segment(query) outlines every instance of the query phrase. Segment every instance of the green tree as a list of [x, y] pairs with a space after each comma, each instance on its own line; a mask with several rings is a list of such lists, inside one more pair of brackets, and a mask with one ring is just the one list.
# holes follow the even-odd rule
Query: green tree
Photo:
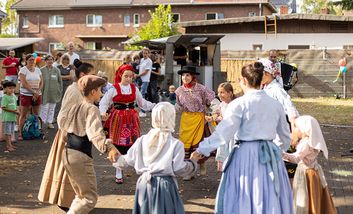
[[342, 9], [347, 10], [353, 10], [353, 1], [351, 0], [340, 0], [342, 1], [334, 2], [335, 6], [336, 5], [342, 6]]
[[[149, 15], [150, 13], [151, 18], [146, 25], [142, 26], [140, 30], [138, 31], [137, 31], [136, 35], [132, 37], [133, 42], [141, 41], [144, 40], [148, 40], [165, 37], [171, 36], [177, 34], [178, 34], [177, 26], [171, 23], [173, 23], [171, 6], [169, 5], [166, 6], [160, 5], [153, 12], [149, 10]], [[131, 50], [133, 49], [137, 49], [140, 47], [134, 47], [128, 44], [126, 46], [125, 44], [125, 49]]]
[[11, 35], [12, 34], [16, 34], [16, 11], [11, 9], [12, 5], [17, 1], [13, 0], [7, 0], [5, 6], [5, 12], [7, 13], [7, 17], [3, 23], [2, 27], [4, 32]]
[[[328, 0], [303, 0], [301, 7], [301, 9], [303, 13], [314, 14], [320, 14], [321, 9], [328, 8], [331, 14], [341, 15], [342, 13], [342, 6], [337, 4], [332, 3], [332, 1]], [[347, 1], [351, 1], [353, 0], [349, 0]]]

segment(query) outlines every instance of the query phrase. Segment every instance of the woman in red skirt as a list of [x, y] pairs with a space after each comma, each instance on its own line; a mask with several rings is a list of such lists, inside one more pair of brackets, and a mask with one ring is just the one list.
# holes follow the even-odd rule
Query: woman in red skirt
[[[112, 139], [113, 143], [122, 154], [126, 154], [128, 150], [133, 144], [138, 137], [140, 137], [140, 119], [138, 113], [135, 109], [135, 101], [142, 110], [149, 111], [154, 107], [154, 104], [143, 99], [142, 95], [136, 86], [132, 82], [134, 76], [133, 67], [127, 64], [119, 67], [116, 72], [114, 88], [109, 89], [99, 103], [99, 107], [103, 120], [106, 120], [106, 126], [109, 130], [109, 138]], [[117, 168], [115, 181], [119, 184], [123, 183], [123, 178], [121, 169]]]

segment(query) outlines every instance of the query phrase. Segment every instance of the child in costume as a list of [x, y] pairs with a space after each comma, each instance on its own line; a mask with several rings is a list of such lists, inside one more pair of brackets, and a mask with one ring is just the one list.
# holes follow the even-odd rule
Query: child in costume
[[[109, 130], [109, 138], [112, 139], [113, 143], [122, 154], [126, 154], [129, 149], [140, 135], [140, 120], [138, 112], [135, 109], [135, 101], [139, 107], [147, 111], [152, 109], [156, 105], [145, 100], [136, 86], [132, 82], [134, 74], [132, 65], [126, 64], [119, 67], [116, 74], [114, 87], [106, 92], [99, 104], [100, 113], [104, 119], [107, 119], [106, 124]], [[116, 170], [116, 177], [115, 181], [119, 184], [123, 183], [123, 177], [122, 172], [118, 167]], [[109, 115], [107, 112], [111, 108]]]
[[135, 168], [137, 174], [141, 175], [137, 182], [136, 186], [135, 199], [133, 211], [134, 214], [149, 214], [153, 213], [164, 214], [170, 213], [179, 214], [185, 213], [183, 203], [179, 195], [175, 176], [183, 176], [194, 173], [196, 170], [197, 164], [195, 160], [184, 160], [184, 148], [183, 143], [173, 137], [172, 132], [174, 131], [176, 114], [174, 106], [167, 102], [161, 102], [154, 107], [152, 111], [152, 129], [146, 134], [137, 139], [133, 146], [129, 150], [126, 155], [120, 156], [117, 162], [112, 164], [116, 167], [125, 167], [130, 166]]
[[92, 154], [92, 144], [102, 153], [108, 153], [108, 159], [114, 163], [119, 153], [116, 148], [112, 145], [111, 140], [107, 139], [104, 133], [99, 109], [93, 104], [99, 101], [102, 94], [101, 88], [105, 83], [105, 79], [92, 75], [87, 75], [78, 80], [78, 86], [84, 97], [83, 101], [76, 104], [68, 111], [67, 115], [58, 120], [60, 128], [67, 133], [67, 141], [62, 156], [63, 164], [76, 195], [67, 214], [88, 213], [94, 208], [98, 198], [97, 191], [96, 174], [94, 168]]
[[273, 142], [277, 133], [283, 142], [290, 143], [290, 135], [289, 128], [283, 108], [277, 101], [270, 97], [260, 88], [263, 72], [263, 67], [261, 63], [255, 63], [243, 67], [241, 71], [240, 86], [244, 92], [243, 96], [236, 99], [229, 104], [221, 122], [217, 126], [215, 130], [210, 137], [206, 138], [200, 144], [195, 153], [199, 159], [201, 155], [207, 156], [221, 145], [228, 144], [233, 137], [238, 146], [234, 146], [226, 162], [224, 163], [221, 181], [217, 195], [215, 213], [220, 214], [236, 214], [251, 213], [292, 214], [294, 210], [293, 205], [293, 199], [288, 177], [282, 158], [282, 152]]
[[[60, 128], [60, 125], [54, 139], [48, 156], [39, 191], [38, 196], [39, 201], [47, 202], [58, 205], [63, 210], [67, 212], [75, 196], [75, 193], [70, 182], [66, 171], [63, 166], [62, 155], [67, 139], [67, 133]], [[58, 121], [65, 117], [70, 109], [76, 104], [83, 102], [83, 96], [78, 87], [77, 81], [84, 76], [93, 73], [94, 69], [92, 65], [88, 63], [82, 62], [78, 59], [75, 59], [74, 63], [75, 69], [75, 81], [68, 87], [63, 97], [61, 107], [57, 119]]]
[[296, 142], [298, 142], [295, 153], [284, 153], [282, 157], [290, 162], [298, 164], [294, 178], [293, 187], [294, 199], [295, 213], [300, 214], [316, 213], [325, 214], [335, 214], [337, 211], [334, 205], [328, 189], [327, 183], [322, 169], [320, 165], [317, 161], [317, 157], [321, 151], [326, 159], [328, 158], [328, 152], [324, 138], [321, 131], [320, 126], [317, 120], [310, 116], [300, 116], [295, 121], [293, 132], [293, 136]]
[[[218, 90], [218, 97], [220, 98], [221, 102], [216, 108], [212, 115], [213, 116], [206, 116], [206, 120], [209, 122], [213, 122], [218, 123], [222, 121], [223, 117], [224, 116], [229, 103], [235, 98], [233, 87], [229, 82], [224, 82], [219, 85]], [[222, 145], [217, 149], [216, 158], [215, 158], [217, 162], [217, 169], [218, 171], [222, 171], [222, 166], [224, 161], [225, 161], [229, 154], [231, 149], [232, 149], [232, 144], [233, 141], [231, 139], [230, 143], [231, 145], [227, 144]]]
[[[215, 93], [201, 84], [197, 83], [196, 79], [196, 75], [199, 75], [200, 73], [196, 71], [196, 67], [192, 66], [185, 66], [177, 73], [182, 76], [182, 86], [178, 87], [176, 91], [176, 109], [182, 112], [181, 116], [179, 133], [179, 140], [184, 143], [185, 155], [185, 159], [189, 158], [191, 153], [197, 148], [199, 143], [205, 136], [205, 118], [206, 106], [211, 104], [211, 102], [215, 97]], [[205, 175], [206, 173], [206, 169], [204, 165], [204, 161], [200, 161], [200, 174]], [[185, 177], [184, 176], [184, 180], [188, 180], [192, 179], [193, 175], [189, 175]]]
[[[266, 94], [275, 99], [282, 105], [290, 123], [291, 129], [293, 129], [292, 124], [293, 124], [295, 119], [299, 116], [299, 114], [297, 110], [291, 101], [291, 99], [287, 92], [284, 90], [278, 79], [276, 79], [276, 71], [277, 69], [275, 65], [268, 59], [260, 59], [259, 62], [263, 63], [264, 69], [264, 73], [262, 83], [264, 86], [263, 90], [267, 93]], [[290, 145], [291, 144], [285, 144], [277, 137], [275, 140], [276, 145], [280, 146], [283, 151], [287, 151]]]

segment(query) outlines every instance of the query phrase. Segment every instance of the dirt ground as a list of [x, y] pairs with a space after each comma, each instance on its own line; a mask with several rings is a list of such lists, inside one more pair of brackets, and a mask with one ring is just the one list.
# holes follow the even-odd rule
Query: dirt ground
[[[37, 199], [37, 195], [46, 161], [56, 130], [51, 130], [46, 133], [47, 138], [43, 141], [23, 141], [16, 144], [18, 148], [16, 152], [10, 153], [4, 153], [4, 143], [0, 143], [0, 214], [29, 213], [63, 213], [55, 206], [44, 203], [40, 203]], [[353, 127], [344, 127], [324, 126], [323, 129], [328, 146], [329, 152], [329, 161], [325, 161], [321, 155], [320, 162], [323, 168], [332, 194], [339, 213], [345, 213], [349, 214], [353, 213], [353, 156], [341, 157], [342, 154], [347, 154], [347, 150], [353, 147]], [[97, 205], [92, 213], [100, 214], [121, 213], [131, 213], [135, 188], [135, 184], [137, 177], [132, 169], [125, 172], [126, 176], [125, 183], [121, 185], [115, 184], [113, 180], [114, 176], [114, 169], [105, 158], [105, 156], [98, 154], [95, 149], [94, 155], [99, 193], [99, 200]], [[213, 213], [216, 194], [221, 174], [216, 172], [216, 165], [212, 157], [207, 163], [208, 171], [208, 176], [200, 177], [188, 182], [178, 179], [180, 192], [184, 201], [186, 211], [189, 213]], [[150, 122], [149, 118], [142, 119], [142, 132], [145, 133], [148, 129]]]

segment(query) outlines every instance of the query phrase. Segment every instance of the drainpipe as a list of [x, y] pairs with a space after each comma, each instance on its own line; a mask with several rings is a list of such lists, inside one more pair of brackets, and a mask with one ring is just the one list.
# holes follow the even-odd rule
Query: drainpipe
[[262, 16], [262, 3], [259, 3], [259, 16]]

